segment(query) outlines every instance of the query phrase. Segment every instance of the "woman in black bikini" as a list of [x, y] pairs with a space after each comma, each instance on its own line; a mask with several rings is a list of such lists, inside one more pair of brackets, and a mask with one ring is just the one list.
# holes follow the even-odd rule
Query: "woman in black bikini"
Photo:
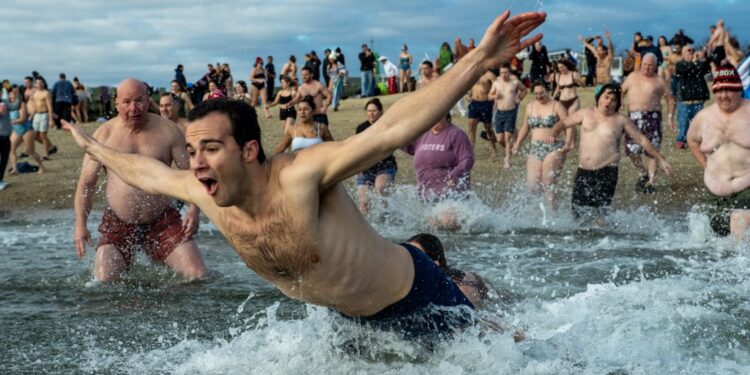
[[271, 118], [269, 111], [269, 104], [265, 88], [266, 82], [266, 73], [263, 64], [263, 59], [257, 56], [254, 67], [250, 75], [250, 81], [252, 85], [251, 98], [251, 102], [253, 106], [258, 102], [258, 95], [262, 100], [262, 104], [266, 118]]
[[553, 96], [556, 99], [566, 108], [569, 114], [574, 112], [580, 109], [580, 101], [578, 97], [576, 88], [583, 85], [583, 81], [578, 73], [574, 64], [567, 60], [561, 60], [557, 62], [559, 73], [555, 81], [556, 87]]
[[[280, 81], [281, 83], [281, 88], [273, 102], [269, 104], [269, 108], [278, 104], [283, 105], [289, 103], [296, 94], [296, 86], [291, 78], [287, 76], [282, 76]], [[285, 109], [282, 105], [279, 111], [279, 117], [281, 121], [282, 129], [286, 129], [287, 127], [291, 127], [296, 119], [297, 115], [295, 108], [293, 106]]]

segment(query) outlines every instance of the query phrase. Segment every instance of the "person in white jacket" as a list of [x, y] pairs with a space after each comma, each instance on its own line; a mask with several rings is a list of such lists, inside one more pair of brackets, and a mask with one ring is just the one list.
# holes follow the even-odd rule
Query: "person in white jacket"
[[398, 92], [397, 80], [399, 72], [398, 67], [394, 64], [385, 56], [381, 56], [379, 60], [382, 64], [384, 75], [387, 79], [388, 93], [390, 94], [394, 94]]

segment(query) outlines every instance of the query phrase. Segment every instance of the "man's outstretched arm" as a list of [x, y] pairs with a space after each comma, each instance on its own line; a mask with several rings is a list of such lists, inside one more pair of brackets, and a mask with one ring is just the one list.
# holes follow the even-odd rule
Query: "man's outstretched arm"
[[63, 120], [64, 129], [70, 131], [78, 145], [95, 160], [114, 173], [129, 185], [150, 194], [157, 194], [170, 196], [190, 203], [194, 201], [188, 192], [194, 187], [201, 188], [198, 181], [194, 179], [189, 171], [173, 169], [156, 159], [140, 155], [124, 153], [105, 146], [84, 131], [79, 126], [75, 126]]
[[331, 186], [367, 168], [391, 154], [395, 150], [409, 143], [424, 133], [446, 115], [450, 109], [488, 69], [510, 61], [516, 53], [540, 40], [541, 34], [525, 40], [521, 40], [545, 20], [547, 14], [532, 12], [509, 18], [510, 13], [506, 11], [490, 25], [478, 47], [465, 56], [442, 76], [425, 88], [415, 91], [397, 102], [372, 126], [363, 132], [340, 142], [330, 142], [298, 153], [298, 160], [305, 163], [306, 168], [312, 168], [318, 176], [322, 187]]

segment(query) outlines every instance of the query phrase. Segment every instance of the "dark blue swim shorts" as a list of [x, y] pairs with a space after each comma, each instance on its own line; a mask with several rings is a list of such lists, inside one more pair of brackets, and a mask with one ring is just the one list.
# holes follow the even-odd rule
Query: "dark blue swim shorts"
[[468, 117], [471, 119], [476, 119], [480, 122], [488, 124], [492, 123], [492, 115], [493, 101], [489, 100], [490, 101], [473, 101], [469, 104], [469, 108]]
[[368, 317], [358, 318], [361, 322], [367, 322], [379, 327], [401, 332], [408, 338], [420, 337], [426, 334], [452, 333], [456, 329], [473, 324], [474, 319], [472, 311], [474, 307], [457, 286], [426, 254], [414, 246], [403, 243], [402, 246], [408, 250], [414, 263], [415, 274], [413, 284], [407, 296], [394, 304], [387, 307], [376, 314]]
[[313, 114], [312, 118], [313, 122], [322, 124], [327, 125], [329, 125], [327, 114]]
[[496, 133], [499, 134], [504, 132], [509, 133], [515, 133], [515, 125], [518, 111], [518, 107], [515, 108], [507, 111], [497, 110], [495, 111], [493, 121], [493, 126]]

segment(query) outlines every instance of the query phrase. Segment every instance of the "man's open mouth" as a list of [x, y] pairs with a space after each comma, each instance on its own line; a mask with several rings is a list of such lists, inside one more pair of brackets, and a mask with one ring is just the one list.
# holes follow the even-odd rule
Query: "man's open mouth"
[[199, 181], [203, 184], [206, 189], [208, 194], [212, 196], [216, 193], [218, 186], [218, 181], [210, 178], [200, 178]]

